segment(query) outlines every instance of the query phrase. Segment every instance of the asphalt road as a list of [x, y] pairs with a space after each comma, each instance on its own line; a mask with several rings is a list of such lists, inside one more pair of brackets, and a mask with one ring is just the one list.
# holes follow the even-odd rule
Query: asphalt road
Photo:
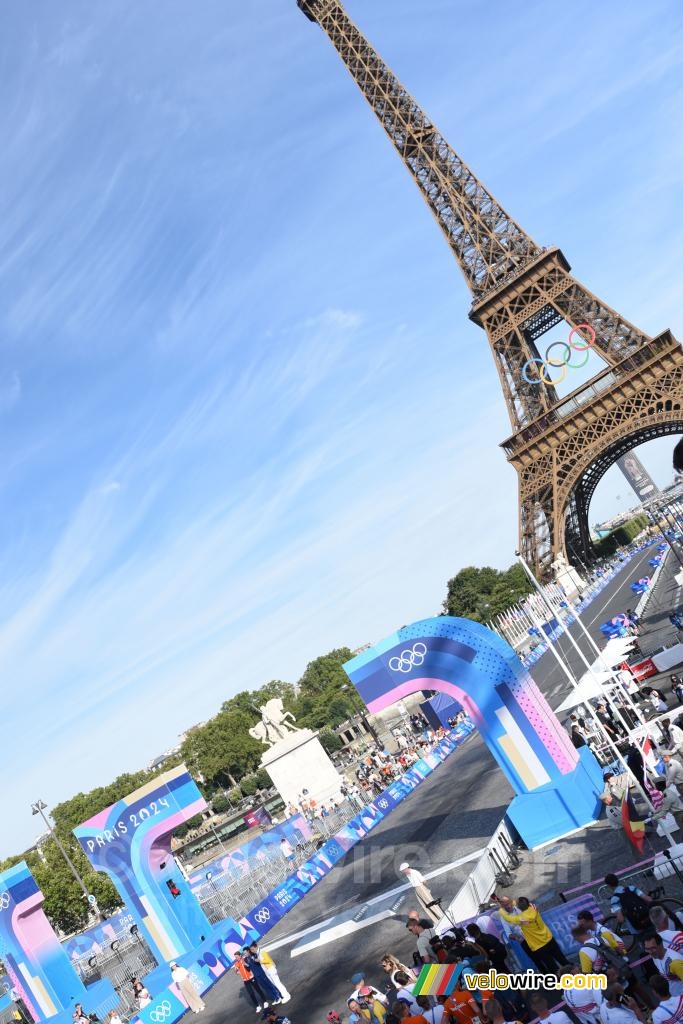
[[[414, 902], [407, 897], [398, 916], [366, 926], [348, 920], [369, 900], [389, 894], [403, 883], [397, 874], [398, 863], [407, 858], [424, 872], [442, 868], [481, 849], [492, 835], [514, 793], [479, 736], [475, 734], [363, 841], [347, 854], [346, 859], [267, 935], [264, 945], [271, 947], [280, 975], [294, 997], [285, 1009], [294, 1024], [324, 1024], [329, 1009], [346, 1012], [345, 1000], [351, 990], [350, 976], [362, 968], [372, 982], [381, 982], [379, 959], [388, 950], [410, 963], [414, 941], [405, 928], [404, 916]], [[585, 612], [583, 621], [594, 639], [602, 639], [598, 626], [611, 616], [636, 604], [629, 583], [652, 572], [647, 563], [651, 549], [628, 564]], [[208, 994], [204, 1024], [223, 1024], [227, 1013], [232, 1024], [256, 1019], [256, 1014], [244, 997], [239, 979], [231, 973]], [[533, 667], [532, 675], [554, 708], [566, 697], [570, 684], [550, 652]], [[432, 891], [447, 903], [473, 866], [473, 862], [446, 870], [431, 882]], [[578, 677], [586, 668], [565, 637], [558, 645]], [[678, 567], [670, 557], [660, 584], [665, 601], [670, 599], [669, 580]], [[589, 661], [596, 656], [577, 625], [571, 631]], [[333, 940], [317, 944], [329, 918], [339, 927]], [[651, 600], [654, 616], [665, 614], [657, 591]], [[291, 956], [309, 942], [314, 946]]]

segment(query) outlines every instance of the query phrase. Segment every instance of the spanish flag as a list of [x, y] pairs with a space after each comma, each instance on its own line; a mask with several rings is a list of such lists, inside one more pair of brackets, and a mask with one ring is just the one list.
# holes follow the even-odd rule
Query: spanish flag
[[645, 822], [637, 819], [634, 805], [627, 785], [622, 801], [621, 810], [623, 827], [625, 833], [641, 855], [643, 852], [645, 837]]

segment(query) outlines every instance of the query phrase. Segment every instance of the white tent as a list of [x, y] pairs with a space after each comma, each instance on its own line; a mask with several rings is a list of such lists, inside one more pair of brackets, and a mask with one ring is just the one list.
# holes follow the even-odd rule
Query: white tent
[[613, 675], [611, 671], [594, 670], [593, 672], [585, 672], [578, 682], [578, 686], [572, 689], [570, 693], [556, 710], [557, 714], [571, 709], [592, 699], [598, 698], [602, 699], [606, 697], [603, 686], [608, 680], [613, 679]]

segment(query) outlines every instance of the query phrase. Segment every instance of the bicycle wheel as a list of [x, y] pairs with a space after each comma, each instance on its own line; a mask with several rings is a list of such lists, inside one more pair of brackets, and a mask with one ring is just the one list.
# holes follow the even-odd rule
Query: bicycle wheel
[[623, 944], [627, 954], [629, 954], [633, 948], [637, 937], [629, 931], [626, 924], [618, 921], [616, 915], [612, 914], [603, 919], [602, 925], [615, 934]]

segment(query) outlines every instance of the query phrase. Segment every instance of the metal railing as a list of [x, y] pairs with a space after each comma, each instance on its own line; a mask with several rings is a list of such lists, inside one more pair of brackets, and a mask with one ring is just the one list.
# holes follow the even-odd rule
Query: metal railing
[[[138, 1007], [133, 995], [132, 979], [149, 973], [159, 965], [151, 950], [140, 936], [131, 936], [116, 941], [98, 953], [86, 955], [72, 961], [72, 965], [87, 986], [106, 977], [113, 985], [116, 995], [105, 1007], [101, 1006], [97, 1007], [98, 1015], [103, 1020], [103, 1011], [116, 1008], [122, 1017], [130, 1017], [137, 1013]], [[89, 1012], [96, 1008], [87, 1006]]]
[[477, 915], [483, 906], [488, 906], [491, 894], [498, 887], [508, 887], [514, 880], [513, 870], [520, 865], [520, 857], [513, 837], [504, 818], [500, 823], [472, 871], [448, 907], [447, 917], [458, 922], [467, 920]]
[[338, 832], [340, 828], [360, 812], [361, 806], [348, 798], [327, 816], [313, 819], [311, 826], [313, 834], [306, 839], [301, 832], [297, 832], [298, 838], [292, 845], [295, 853], [291, 859], [284, 859], [278, 843], [271, 849], [261, 849], [257, 858], [250, 860], [243, 871], [233, 865], [221, 871], [210, 872], [211, 877], [192, 889], [210, 921], [216, 923], [226, 917], [240, 918], [245, 916], [299, 867], [312, 857], [326, 840]]

